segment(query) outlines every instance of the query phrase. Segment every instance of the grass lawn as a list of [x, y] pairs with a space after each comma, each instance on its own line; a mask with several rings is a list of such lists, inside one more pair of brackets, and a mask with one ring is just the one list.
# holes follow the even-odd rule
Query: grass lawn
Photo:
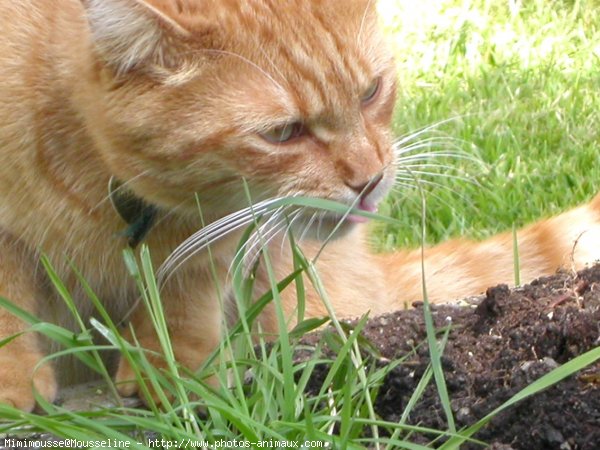
[[[428, 192], [427, 242], [437, 242], [451, 236], [466, 235], [478, 238], [558, 212], [591, 198], [600, 185], [599, 144], [600, 140], [600, 24], [597, 1], [431, 0], [407, 2], [383, 0], [380, 4], [386, 26], [393, 38], [399, 66], [399, 99], [394, 121], [395, 132], [401, 136], [447, 120], [422, 137], [448, 137], [446, 144], [433, 144], [434, 150], [457, 149], [481, 159], [482, 165], [459, 159], [437, 158], [430, 161], [453, 166], [453, 170], [426, 169], [443, 175], [425, 178], [440, 186], [423, 185]], [[380, 228], [375, 235], [383, 247], [418, 245], [421, 241], [419, 225], [422, 215], [418, 190], [402, 187], [387, 203], [382, 211], [399, 219], [405, 224], [401, 229]], [[447, 175], [466, 177], [468, 181]]]
[[[426, 0], [414, 1], [380, 0], [386, 27], [396, 48], [399, 70], [399, 100], [393, 127], [399, 137], [423, 130], [412, 142], [424, 144], [421, 152], [453, 153], [453, 157], [431, 157], [419, 167], [408, 167], [402, 183], [380, 211], [401, 220], [402, 226], [376, 225], [375, 238], [381, 248], [418, 245], [421, 241], [420, 227], [422, 216], [420, 193], [411, 177], [418, 176], [427, 195], [427, 242], [437, 242], [450, 236], [463, 235], [479, 238], [565, 209], [590, 198], [600, 185], [597, 144], [600, 127], [600, 4], [594, 1], [504, 0]], [[178, 401], [162, 413], [155, 408], [130, 410], [115, 409], [77, 414], [61, 410], [60, 406], [44, 404], [47, 416], [24, 414], [0, 404], [0, 432], [14, 432], [22, 426], [84, 441], [110, 439], [129, 443], [115, 448], [149, 448], [148, 436], [133, 433], [136, 429], [152, 430], [166, 442], [194, 442], [311, 440], [330, 443], [335, 448], [422, 449], [426, 447], [410, 443], [409, 429], [401, 424], [382, 423], [373, 412], [373, 397], [386, 370], [363, 363], [357, 348], [357, 333], [347, 334], [334, 320], [339, 335], [332, 341], [340, 348], [322, 389], [313, 399], [305, 396], [304, 387], [320, 356], [298, 365], [292, 363], [293, 344], [286, 332], [270, 347], [256, 353], [243, 323], [224, 340], [216, 364], [222, 384], [232, 383], [234, 388], [213, 391], [197, 381], [176, 382], [170, 390]], [[158, 329], [165, 335], [157, 289], [152, 283], [152, 269], [146, 265], [138, 269], [130, 259], [129, 267], [145, 287], [143, 300], [154, 313]], [[439, 386], [441, 402], [451, 409], [444, 389], [438, 347], [431, 329], [428, 344], [432, 350], [432, 369], [413, 396], [415, 403], [429, 378]], [[86, 332], [77, 335], [38, 323], [36, 328], [69, 344], [72, 352], [94, 349]], [[432, 439], [447, 432], [455, 434], [442, 448], [455, 450], [471, 431], [454, 430], [451, 424], [448, 430], [431, 430]], [[93, 324], [114, 346], [128, 348], [107, 319], [107, 325]], [[180, 369], [173, 364], [165, 374], [153, 373], [151, 383], [170, 385]], [[297, 267], [306, 267], [316, 286], [320, 283], [309, 264], [298, 255]], [[247, 281], [235, 279], [235, 292], [242, 296], [249, 291]], [[131, 359], [140, 367], [148, 365], [143, 357], [130, 348]], [[577, 369], [577, 363], [559, 373], [551, 382]], [[85, 358], [94, 367], [99, 363], [92, 350]], [[546, 386], [533, 383], [528, 394]], [[307, 322], [297, 335], [317, 324]], [[197, 406], [203, 406], [205, 413], [199, 417]], [[169, 342], [164, 340], [165, 352], [169, 354]], [[378, 439], [379, 434], [390, 436], [389, 440]], [[243, 382], [252, 373], [250, 384]]]

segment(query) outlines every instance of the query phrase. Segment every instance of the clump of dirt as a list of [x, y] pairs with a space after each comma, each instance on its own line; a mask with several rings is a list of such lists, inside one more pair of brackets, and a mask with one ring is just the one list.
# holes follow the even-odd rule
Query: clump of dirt
[[[471, 306], [433, 306], [433, 317], [438, 328], [452, 324], [449, 338], [441, 359], [457, 428], [473, 424], [537, 379], [572, 358], [600, 345], [600, 264], [575, 274], [560, 273], [512, 290], [504, 285], [491, 288]], [[600, 363], [596, 363], [577, 374], [497, 415], [490, 423], [476, 434], [475, 438], [493, 445], [496, 449], [551, 450], [597, 450], [600, 446]], [[370, 320], [362, 334], [378, 349], [382, 357], [391, 360], [407, 357], [406, 362], [391, 370], [380, 389], [376, 401], [376, 412], [385, 420], [398, 421], [429, 362], [429, 352], [426, 345], [419, 346], [426, 338], [422, 306], [416, 305], [416, 309], [398, 312]], [[434, 384], [432, 382], [410, 416], [410, 424], [437, 429], [447, 429], [446, 420]], [[431, 442], [431, 436], [412, 435], [411, 440], [420, 443]], [[482, 448], [475, 444], [466, 444], [460, 448]]]

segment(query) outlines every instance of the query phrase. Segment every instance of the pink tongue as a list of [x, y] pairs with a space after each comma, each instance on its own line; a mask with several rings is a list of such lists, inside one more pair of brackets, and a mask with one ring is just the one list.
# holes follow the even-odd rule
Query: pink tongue
[[[377, 209], [376, 205], [369, 205], [364, 202], [364, 200], [361, 200], [359, 204], [357, 209], [372, 213], [377, 211]], [[355, 223], [364, 223], [369, 221], [369, 218], [352, 214], [347, 217], [348, 222], [349, 221]]]
[[373, 204], [367, 205], [364, 200], [361, 200], [361, 201], [358, 206], [358, 209], [365, 211], [374, 213], [375, 212], [377, 211], [377, 206]]

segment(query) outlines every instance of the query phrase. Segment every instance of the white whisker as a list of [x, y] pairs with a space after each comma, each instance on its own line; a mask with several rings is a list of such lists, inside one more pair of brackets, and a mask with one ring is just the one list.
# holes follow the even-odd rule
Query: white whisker
[[[294, 223], [295, 222], [300, 218], [302, 217], [302, 209], [297, 209], [287, 216], [287, 225], [283, 232], [284, 236], [287, 236], [290, 232]], [[280, 251], [283, 253], [283, 246], [285, 243], [285, 239], [283, 239], [282, 238]]]
[[439, 132], [439, 128], [443, 125], [455, 121], [464, 117], [463, 115], [446, 119], [423, 127], [404, 136], [397, 138], [395, 144], [400, 146], [405, 143], [410, 142], [415, 140], [424, 134], [430, 132]]
[[246, 267], [252, 265], [256, 260], [260, 251], [268, 244], [266, 244], [272, 237], [273, 230], [276, 230], [275, 235], [277, 234], [277, 229], [282, 224], [282, 220], [284, 216], [283, 213], [288, 207], [279, 207], [264, 223], [260, 224], [256, 230], [251, 235], [244, 245], [243, 249], [245, 253], [245, 259], [249, 259]]
[[[453, 189], [449, 186], [429, 180], [425, 180], [420, 178], [410, 177], [409, 176], [396, 178], [402, 182], [395, 183], [392, 189], [393, 192], [397, 192], [401, 195], [405, 195], [407, 193], [398, 188], [403, 187], [410, 190], [418, 188], [419, 185], [430, 186], [440, 189], [448, 190], [469, 204], [473, 203], [459, 191]], [[434, 192], [430, 191], [427, 194], [435, 198], [443, 203], [447, 201]]]
[[475, 156], [464, 153], [448, 151], [446, 150], [434, 150], [415, 154], [411, 154], [404, 156], [400, 156], [396, 157], [395, 162], [398, 165], [408, 162], [429, 161], [435, 159], [445, 158], [457, 160], [465, 160], [477, 164], [482, 165], [483, 163], [480, 159]]
[[[457, 170], [456, 166], [446, 164], [423, 162], [424, 163], [410, 164], [404, 164], [398, 169], [408, 171], [410, 169], [416, 168], [419, 169], [425, 168], [430, 169], [435, 169], [444, 170], [455, 171]], [[431, 173], [436, 173], [435, 171]]]
[[226, 235], [232, 232], [250, 224], [259, 216], [266, 214], [271, 214], [270, 208], [279, 198], [266, 200], [226, 216], [204, 227], [185, 240], [182, 244], [180, 244], [162, 264], [157, 273], [157, 277], [159, 281], [164, 282], [178, 269], [194, 255], [203, 250]]
[[321, 229], [323, 222], [324, 219], [327, 213], [325, 212], [319, 211], [318, 214], [318, 221], [316, 233], [316, 238], [319, 240], [321, 240], [320, 235], [321, 237]]
[[[477, 185], [477, 181], [472, 178], [464, 176], [446, 173], [432, 172], [428, 171], [414, 170], [405, 170], [406, 173], [414, 174], [420, 181], [420, 175], [442, 178], [452, 179], [474, 184]], [[404, 168], [402, 167], [398, 170], [403, 170]]]
[[300, 236], [298, 240], [300, 241], [304, 240], [305, 237], [315, 220], [318, 213], [318, 212], [315, 211], [311, 216], [307, 223], [305, 225], [303, 230], [300, 234]]

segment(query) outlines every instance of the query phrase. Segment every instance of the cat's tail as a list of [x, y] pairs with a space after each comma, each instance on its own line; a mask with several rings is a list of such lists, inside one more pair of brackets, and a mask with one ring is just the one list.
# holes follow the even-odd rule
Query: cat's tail
[[399, 308], [423, 297], [422, 280], [424, 276], [428, 299], [433, 302], [443, 302], [484, 292], [488, 287], [503, 283], [514, 285], [516, 280], [526, 283], [539, 276], [552, 274], [558, 269], [575, 270], [600, 260], [600, 193], [591, 202], [551, 218], [541, 220], [518, 231], [516, 238], [512, 232], [506, 232], [480, 242], [457, 239], [427, 249], [408, 252], [383, 254], [379, 256], [386, 279], [386, 284], [392, 288], [392, 301]]

